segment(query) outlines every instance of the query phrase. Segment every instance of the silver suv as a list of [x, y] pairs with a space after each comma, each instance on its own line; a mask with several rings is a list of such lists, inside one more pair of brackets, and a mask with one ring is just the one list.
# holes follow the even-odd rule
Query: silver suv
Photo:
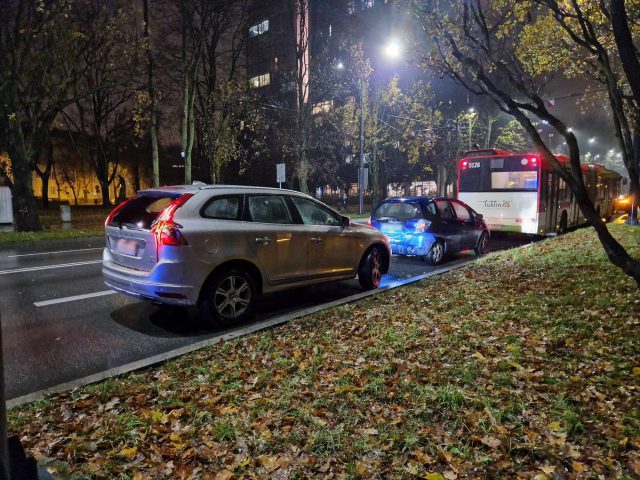
[[106, 284], [116, 291], [158, 303], [198, 307], [203, 316], [219, 324], [229, 324], [250, 316], [259, 294], [329, 281], [351, 279], [357, 276], [363, 289], [378, 288], [382, 274], [388, 271], [391, 253], [388, 241], [382, 233], [367, 226], [351, 224], [350, 220], [309, 196], [298, 192], [271, 188], [228, 186], [175, 186], [146, 190], [115, 208], [105, 222], [106, 244], [103, 255], [103, 273]]

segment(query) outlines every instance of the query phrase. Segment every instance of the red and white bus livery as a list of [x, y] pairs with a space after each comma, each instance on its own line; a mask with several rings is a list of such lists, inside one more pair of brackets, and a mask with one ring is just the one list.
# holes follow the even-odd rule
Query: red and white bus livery
[[[514, 154], [505, 150], [487, 149], [467, 152], [459, 162], [458, 177], [458, 198], [483, 215], [485, 221], [490, 230], [519, 232], [530, 234], [562, 233], [569, 228], [586, 222], [571, 191], [553, 167], [535, 154]], [[614, 201], [619, 192], [621, 176], [599, 164], [585, 164], [581, 166], [586, 188], [595, 207], [602, 217], [607, 219], [614, 214]], [[556, 158], [568, 171], [569, 158], [559, 154]]]

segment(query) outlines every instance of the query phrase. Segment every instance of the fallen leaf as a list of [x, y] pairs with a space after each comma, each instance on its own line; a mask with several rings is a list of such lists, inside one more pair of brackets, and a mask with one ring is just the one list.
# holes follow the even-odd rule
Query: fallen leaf
[[549, 475], [553, 474], [555, 471], [555, 467], [550, 465], [545, 465], [538, 468], [546, 474]]
[[501, 445], [501, 441], [498, 439], [494, 437], [485, 436], [480, 439], [481, 443], [490, 447], [491, 448], [497, 448]]
[[214, 478], [214, 480], [228, 480], [232, 478], [233, 478], [233, 473], [226, 469], [219, 472], [218, 472]]
[[427, 480], [445, 480], [445, 479], [442, 474], [438, 473], [428, 473], [423, 477]]
[[137, 447], [133, 447], [129, 448], [125, 448], [120, 451], [118, 455], [131, 459], [137, 454]]
[[275, 456], [266, 455], [262, 455], [257, 458], [258, 463], [263, 467], [269, 472], [277, 469], [280, 465], [279, 461], [279, 457]]
[[459, 477], [458, 476], [455, 472], [451, 471], [445, 471], [443, 474], [444, 478], [447, 480], [455, 480]]
[[440, 449], [437, 453], [437, 455], [438, 459], [443, 463], [450, 463], [453, 457], [453, 455], [449, 452], [441, 450]]
[[579, 462], [574, 462], [576, 461], [572, 462], [572, 467], [573, 471], [577, 473], [580, 473], [585, 470], [583, 469], [585, 468], [583, 464]]
[[420, 463], [429, 465], [435, 463], [435, 461], [432, 457], [425, 453], [420, 450], [412, 450], [412, 454]]

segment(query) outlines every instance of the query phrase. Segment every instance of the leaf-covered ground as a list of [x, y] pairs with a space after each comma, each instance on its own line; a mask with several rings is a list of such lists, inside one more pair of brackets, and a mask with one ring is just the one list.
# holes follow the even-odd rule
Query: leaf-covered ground
[[[31, 452], [63, 478], [215, 478], [424, 478], [432, 480], [473, 478], [574, 479], [640, 478], [640, 294], [634, 283], [608, 263], [591, 228], [533, 246], [493, 255], [456, 272], [408, 286], [191, 354], [158, 367], [69, 392], [10, 411], [10, 426]], [[640, 257], [640, 230], [621, 225], [610, 227], [636, 257]]]

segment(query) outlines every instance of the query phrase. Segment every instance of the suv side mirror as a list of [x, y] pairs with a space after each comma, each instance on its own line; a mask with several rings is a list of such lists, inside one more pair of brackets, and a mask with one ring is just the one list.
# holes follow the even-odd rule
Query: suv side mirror
[[478, 220], [482, 220], [483, 218], [483, 214], [477, 213], [475, 215]]
[[342, 216], [341, 219], [341, 227], [344, 228], [350, 226], [351, 222], [349, 217], [347, 216]]

